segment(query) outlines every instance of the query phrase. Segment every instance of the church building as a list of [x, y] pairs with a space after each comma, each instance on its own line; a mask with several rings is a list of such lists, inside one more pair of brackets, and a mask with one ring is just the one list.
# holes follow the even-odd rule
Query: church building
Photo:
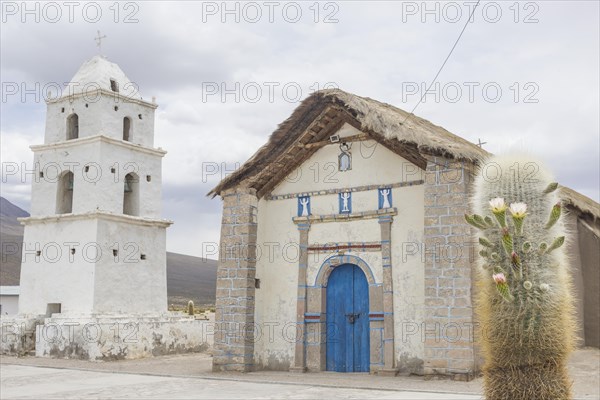
[[[220, 256], [217, 283], [214, 370], [261, 370], [364, 372], [392, 375], [403, 373], [473, 376], [481, 362], [475, 339], [479, 332], [473, 309], [475, 260], [479, 249], [473, 232], [463, 217], [469, 210], [471, 183], [489, 155], [485, 150], [421, 118], [384, 103], [333, 89], [316, 92], [305, 99], [246, 163], [219, 183], [209, 194], [223, 198]], [[564, 187], [561, 193], [568, 210], [572, 237], [569, 250], [578, 257], [571, 267], [576, 285], [581, 338], [586, 344], [598, 346], [597, 300], [593, 299], [599, 277], [597, 264], [600, 223], [598, 204]]]
[[62, 93], [47, 101], [46, 126], [43, 144], [33, 145], [35, 173], [32, 183], [31, 216], [19, 219], [25, 227], [24, 231], [18, 314], [2, 320], [1, 354], [23, 355], [35, 351], [36, 356], [102, 360], [116, 360], [204, 350], [210, 346], [212, 332], [207, 321], [167, 310], [166, 229], [173, 223], [161, 217], [162, 160], [167, 152], [154, 146], [154, 119], [157, 103], [143, 99], [135, 83], [128, 79], [119, 66], [98, 55], [84, 62]]
[[37, 175], [32, 183], [31, 217], [20, 220], [25, 225], [19, 314], [50, 316], [55, 313], [79, 314], [167, 312], [166, 273], [166, 228], [173, 222], [161, 219], [161, 164], [165, 151], [153, 148], [155, 103], [142, 99], [135, 86], [117, 65], [98, 55], [83, 64], [60, 96], [48, 102], [44, 144], [32, 146]]

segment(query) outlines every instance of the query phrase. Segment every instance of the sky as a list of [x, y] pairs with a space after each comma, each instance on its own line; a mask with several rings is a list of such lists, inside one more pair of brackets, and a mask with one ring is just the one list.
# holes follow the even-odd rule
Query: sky
[[[43, 143], [47, 89], [69, 81], [84, 61], [98, 54], [97, 31], [103, 35], [101, 53], [117, 64], [138, 87], [145, 100], [156, 96], [155, 145], [169, 151], [163, 160], [163, 217], [176, 222], [168, 229], [167, 250], [204, 257], [211, 243], [218, 243], [222, 201], [205, 196], [220, 180], [249, 158], [302, 100], [318, 89], [333, 87], [395, 105], [422, 117], [472, 142], [485, 141], [484, 148], [493, 153], [524, 152], [546, 163], [560, 182], [598, 201], [600, 197], [599, 78], [599, 1], [483, 1], [474, 9], [475, 2], [400, 1], [248, 2], [151, 1], [137, 2], [2, 2], [0, 69], [2, 88], [0, 136], [2, 171], [1, 196], [29, 211], [31, 184], [29, 176], [9, 173], [16, 164], [21, 172], [32, 168], [33, 155], [28, 146]], [[449, 58], [440, 70], [463, 29], [463, 33]], [[436, 82], [426, 91], [438, 73]]]

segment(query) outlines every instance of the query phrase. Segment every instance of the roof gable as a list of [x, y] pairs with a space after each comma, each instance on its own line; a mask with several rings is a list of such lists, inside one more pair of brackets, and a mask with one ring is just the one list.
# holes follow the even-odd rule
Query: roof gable
[[350, 169], [343, 171], [339, 171], [340, 144], [353, 137], [366, 135], [346, 123], [341, 129], [334, 133], [340, 137], [340, 143], [331, 143], [328, 139], [325, 145], [321, 146], [306, 160], [282, 179], [265, 195], [266, 199], [294, 194], [346, 189], [358, 187], [386, 187], [409, 181], [419, 181], [424, 180], [425, 170], [419, 167], [372, 139], [349, 143], [351, 158]]
[[422, 154], [434, 154], [477, 162], [489, 156], [486, 151], [432, 123], [390, 105], [367, 98], [360, 97], [337, 89], [331, 89], [315, 92], [301, 103], [287, 120], [280, 124], [270, 137], [268, 142], [263, 146], [238, 170], [221, 181], [208, 195], [216, 196], [224, 190], [238, 186], [256, 188], [259, 199], [267, 194], [294, 169], [310, 157], [321, 147], [327, 144], [330, 136], [347, 123], [353, 126], [365, 134], [365, 138], [359, 138], [355, 140], [373, 139], [418, 166], [424, 169], [427, 163]]

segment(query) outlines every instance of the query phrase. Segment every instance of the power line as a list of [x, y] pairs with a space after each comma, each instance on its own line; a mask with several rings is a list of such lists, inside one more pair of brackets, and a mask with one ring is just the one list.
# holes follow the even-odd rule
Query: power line
[[435, 82], [455, 49], [467, 27], [473, 15], [481, 0], [478, 0], [471, 12], [463, 28], [447, 56], [430, 84], [427, 89], [422, 95], [419, 101], [412, 110], [408, 116], [404, 119], [403, 124], [409, 119], [412, 114], [413, 116], [416, 109], [422, 102], [425, 96], [429, 91]]

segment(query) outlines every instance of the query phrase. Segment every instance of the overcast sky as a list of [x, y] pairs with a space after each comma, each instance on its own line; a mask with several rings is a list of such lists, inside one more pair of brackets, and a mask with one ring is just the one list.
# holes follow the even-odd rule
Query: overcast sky
[[[1, 46], [2, 114], [1, 118], [2, 196], [28, 211], [31, 181], [4, 174], [8, 162], [32, 168], [33, 155], [28, 145], [43, 143], [45, 118], [44, 85], [69, 81], [83, 62], [99, 52], [93, 39], [99, 30], [108, 37], [102, 41], [102, 53], [120, 66], [146, 99], [157, 97], [155, 145], [169, 151], [163, 162], [163, 216], [176, 222], [168, 231], [168, 251], [202, 256], [202, 243], [219, 241], [221, 201], [205, 196], [224, 174], [253, 154], [297, 105], [315, 89], [331, 86], [386, 102], [410, 111], [417, 105], [427, 83], [431, 82], [462, 30], [475, 2], [426, 2], [384, 2], [372, 1], [227, 3], [225, 11], [222, 2], [74, 2], [73, 7], [57, 1], [52, 6], [31, 2], [25, 11], [21, 2], [3, 1], [2, 6]], [[545, 161], [563, 184], [599, 200], [599, 47], [599, 3], [595, 1], [502, 2], [482, 2], [474, 12], [472, 20], [438, 78], [439, 83], [417, 108], [415, 113], [472, 142], [485, 141], [484, 148], [491, 152], [526, 151]], [[215, 93], [217, 87], [227, 88], [227, 93]], [[24, 96], [22, 88], [38, 93]], [[20, 92], [12, 94], [15, 82]]]

